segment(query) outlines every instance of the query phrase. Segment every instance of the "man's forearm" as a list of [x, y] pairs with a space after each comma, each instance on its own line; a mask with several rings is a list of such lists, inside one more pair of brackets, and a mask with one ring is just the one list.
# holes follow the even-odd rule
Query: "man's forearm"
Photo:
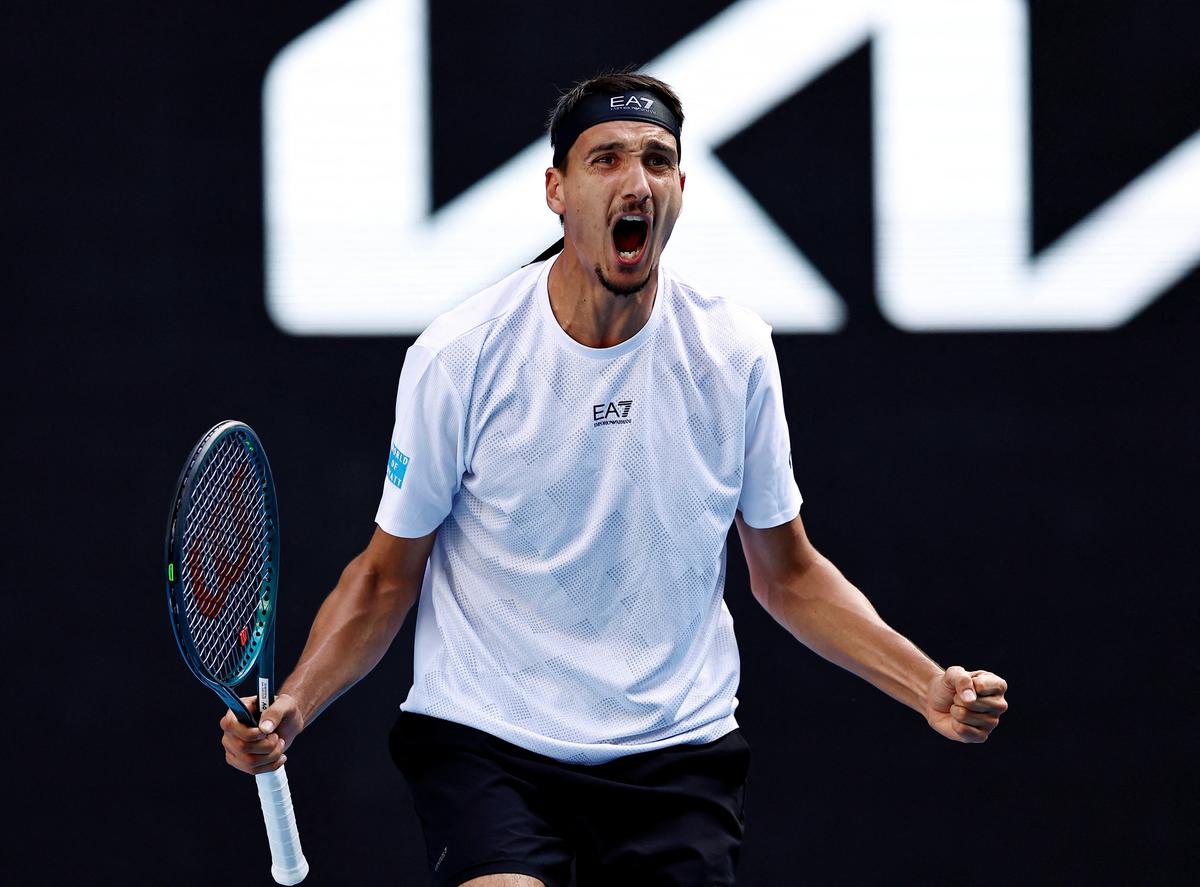
[[314, 622], [299, 662], [278, 693], [296, 699], [306, 726], [337, 698], [373, 669], [390, 647], [419, 591], [419, 587], [408, 588], [387, 581], [360, 556], [345, 568], [336, 586], [323, 603]]
[[803, 569], [790, 575], [787, 580], [755, 591], [766, 608], [790, 633], [816, 653], [863, 678], [894, 698], [924, 714], [929, 682], [944, 671], [911, 642], [895, 631], [881, 619], [865, 596], [826, 558], [817, 554]]

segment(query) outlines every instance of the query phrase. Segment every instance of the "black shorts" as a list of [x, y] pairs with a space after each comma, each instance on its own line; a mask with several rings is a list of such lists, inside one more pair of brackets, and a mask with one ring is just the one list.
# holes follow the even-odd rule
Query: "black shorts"
[[435, 885], [453, 887], [480, 875], [506, 872], [535, 876], [551, 887], [567, 887], [574, 864], [577, 887], [732, 887], [743, 833], [745, 784], [749, 766], [749, 747], [738, 729], [709, 744], [679, 746], [628, 756], [600, 765], [570, 765], [525, 750], [486, 733], [459, 724], [402, 712], [389, 738], [392, 757], [411, 789], [422, 828]]

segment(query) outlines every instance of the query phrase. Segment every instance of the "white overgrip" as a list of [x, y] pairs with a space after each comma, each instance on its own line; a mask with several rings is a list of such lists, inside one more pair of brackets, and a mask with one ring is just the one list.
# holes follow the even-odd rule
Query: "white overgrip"
[[299, 883], [308, 875], [309, 868], [301, 847], [288, 783], [284, 766], [274, 771], [255, 775], [268, 837], [272, 859], [271, 873], [276, 882], [283, 885], [294, 885]]

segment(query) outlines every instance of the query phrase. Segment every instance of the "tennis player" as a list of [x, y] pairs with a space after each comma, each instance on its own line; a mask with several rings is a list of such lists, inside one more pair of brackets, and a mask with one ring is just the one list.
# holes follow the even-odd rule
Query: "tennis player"
[[413, 682], [391, 737], [392, 756], [411, 787], [436, 885], [552, 887], [601, 885], [732, 885], [743, 833], [743, 796], [749, 753], [734, 716], [740, 664], [730, 615], [723, 602], [727, 531], [736, 523], [757, 600], [799, 641], [917, 711], [937, 733], [959, 742], [984, 742], [1006, 709], [1004, 680], [992, 673], [938, 665], [881, 620], [865, 596], [810, 544], [802, 524], [778, 368], [768, 325], [736, 303], [696, 290], [659, 262], [683, 204], [686, 177], [680, 168], [683, 110], [671, 87], [652, 77], [624, 73], [583, 81], [560, 98], [550, 120], [553, 165], [545, 172], [545, 202], [563, 221], [562, 245], [434, 321], [407, 352], [400, 378], [395, 427], [374, 536], [321, 606], [299, 663], [256, 730], [225, 716], [223, 744], [229, 764], [250, 774], [278, 768], [297, 735], [380, 660], [418, 600]]

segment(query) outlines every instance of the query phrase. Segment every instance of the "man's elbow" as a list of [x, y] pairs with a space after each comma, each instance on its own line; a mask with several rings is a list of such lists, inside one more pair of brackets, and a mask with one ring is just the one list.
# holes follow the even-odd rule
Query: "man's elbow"
[[785, 569], [752, 578], [751, 591], [762, 607], [779, 622], [783, 616], [816, 595], [820, 584], [818, 577], [827, 561], [811, 547], [804, 555], [792, 559]]
[[399, 609], [406, 612], [416, 600], [420, 590], [420, 580], [415, 581], [380, 563], [377, 558], [372, 557], [370, 551], [364, 551], [349, 562], [343, 571], [339, 586], [354, 590], [360, 598], [368, 602], [371, 609]]

